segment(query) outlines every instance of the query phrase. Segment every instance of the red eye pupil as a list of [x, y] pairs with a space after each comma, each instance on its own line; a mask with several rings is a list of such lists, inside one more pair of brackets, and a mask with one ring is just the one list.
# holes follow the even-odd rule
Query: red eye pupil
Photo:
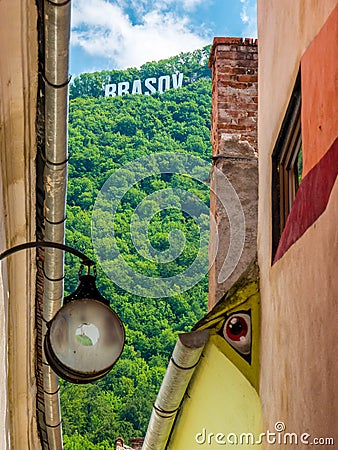
[[236, 341], [240, 341], [241, 337], [245, 337], [247, 334], [248, 330], [248, 326], [246, 322], [243, 317], [237, 316], [233, 316], [228, 322], [226, 326], [226, 333], [228, 337], [232, 340]]

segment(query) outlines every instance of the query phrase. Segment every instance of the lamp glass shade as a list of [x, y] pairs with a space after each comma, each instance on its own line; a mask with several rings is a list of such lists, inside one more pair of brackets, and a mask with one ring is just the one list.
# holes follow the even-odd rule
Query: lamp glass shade
[[117, 315], [110, 307], [98, 300], [92, 299], [82, 299], [69, 302], [60, 309], [49, 324], [45, 340], [45, 352], [48, 362], [56, 373], [63, 378], [74, 383], [85, 383], [97, 380], [109, 372], [120, 356], [124, 347], [125, 335], [123, 324]]

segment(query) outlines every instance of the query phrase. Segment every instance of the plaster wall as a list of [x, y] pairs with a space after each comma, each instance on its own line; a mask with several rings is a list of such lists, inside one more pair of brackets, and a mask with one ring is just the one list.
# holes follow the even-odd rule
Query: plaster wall
[[258, 0], [258, 32], [259, 38], [258, 95], [259, 99], [258, 110], [259, 121], [258, 126], [259, 172], [259, 204], [258, 217], [259, 225], [258, 236], [259, 258], [263, 289], [265, 284], [264, 277], [268, 276], [271, 260], [271, 154], [278, 135], [295, 82], [300, 65], [301, 57], [322, 27], [326, 20], [337, 4], [337, 0], [285, 0], [281, 2], [277, 0]]
[[[6, 267], [1, 266], [0, 271], [0, 381], [0, 448], [4, 450], [8, 450], [9, 440], [9, 421], [8, 398], [8, 389], [7, 385], [8, 377], [8, 360], [7, 356], [8, 346], [7, 344], [8, 332], [7, 326], [8, 322], [8, 298], [7, 275]], [[4, 217], [2, 213], [4, 209], [3, 204], [2, 182], [0, 182], [0, 242], [2, 243], [6, 242], [5, 237]]]
[[[336, 182], [324, 212], [288, 250], [279, 261], [271, 267], [271, 155], [294, 85], [302, 57], [326, 22], [338, 1], [300, 0], [286, 0], [282, 2], [267, 0], [258, 0], [259, 65], [259, 108], [258, 115], [259, 181], [258, 236], [258, 253], [260, 270], [261, 308], [262, 319], [261, 328], [261, 370], [260, 391], [263, 413], [263, 430], [273, 430], [275, 422], [284, 421], [287, 432], [308, 433], [313, 437], [335, 437], [338, 419], [337, 402], [338, 387], [336, 374], [338, 370], [337, 349], [338, 335], [334, 320], [338, 312], [337, 296], [338, 284], [336, 273], [338, 262], [338, 236], [337, 232], [338, 208], [338, 186]], [[319, 99], [315, 94], [312, 82], [307, 81], [306, 94], [313, 107], [320, 108]], [[314, 137], [318, 115], [310, 116], [306, 127]], [[316, 141], [317, 159], [328, 150], [329, 143]], [[328, 77], [328, 84], [332, 83], [330, 71], [324, 71], [323, 83]], [[311, 155], [312, 151], [305, 139], [303, 151]], [[298, 444], [297, 448], [309, 448], [304, 444]], [[334, 102], [334, 98], [326, 97], [325, 101]], [[322, 70], [316, 67], [314, 77]], [[335, 45], [336, 40], [325, 43], [329, 45]], [[338, 106], [329, 105], [329, 110]], [[292, 444], [287, 448], [296, 448]]]
[[338, 98], [338, 66], [337, 62], [338, 48], [338, 7], [336, 7], [316, 37], [305, 52], [301, 59], [302, 77], [302, 93], [304, 93], [302, 100], [302, 132], [303, 146], [306, 151], [303, 156], [303, 177], [313, 168], [324, 155], [326, 151], [337, 137], [338, 125], [338, 116], [337, 112]]
[[[336, 325], [338, 314], [337, 294], [338, 290], [338, 278], [336, 274], [338, 263], [338, 182], [336, 182], [326, 210], [318, 219], [269, 271], [268, 278], [261, 281], [262, 316], [261, 341], [261, 370], [260, 391], [265, 424], [264, 429], [273, 429], [275, 421], [283, 421], [288, 432], [309, 433], [313, 437], [334, 437], [338, 443], [337, 427], [338, 415], [338, 362], [337, 357], [338, 329]], [[298, 444], [297, 448], [309, 448]]]
[[[247, 444], [246, 441], [240, 442], [241, 433], [253, 433], [255, 443], [261, 431], [261, 421], [259, 397], [255, 389], [241, 372], [219, 349], [211, 337], [203, 352], [203, 356], [196, 369], [187, 391], [187, 395], [179, 413], [178, 426], [174, 427], [174, 431], [169, 441], [168, 450], [191, 450], [205, 448], [214, 450], [231, 445], [237, 449], [252, 449], [261, 448], [259, 444]], [[233, 445], [238, 437], [237, 445]]]
[[[37, 79], [37, 13], [35, 3], [28, 0], [2, 0], [0, 4], [0, 52], [1, 56], [0, 73], [0, 157], [1, 207], [0, 224], [1, 251], [12, 246], [35, 239], [35, 171], [36, 141], [35, 130]], [[0, 300], [1, 315], [0, 324], [0, 360], [5, 363], [0, 368], [0, 449], [25, 450], [37, 450], [41, 448], [37, 433], [36, 420], [35, 349], [34, 319], [35, 289], [35, 256], [33, 251], [14, 255], [2, 262]]]

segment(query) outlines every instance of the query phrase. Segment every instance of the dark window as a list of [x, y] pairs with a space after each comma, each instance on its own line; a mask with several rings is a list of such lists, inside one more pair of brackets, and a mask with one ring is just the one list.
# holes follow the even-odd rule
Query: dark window
[[301, 126], [301, 89], [300, 74], [299, 72], [296, 82], [276, 143], [272, 156], [272, 257], [274, 257], [277, 249], [281, 234], [284, 228], [298, 189], [302, 174], [302, 149]]

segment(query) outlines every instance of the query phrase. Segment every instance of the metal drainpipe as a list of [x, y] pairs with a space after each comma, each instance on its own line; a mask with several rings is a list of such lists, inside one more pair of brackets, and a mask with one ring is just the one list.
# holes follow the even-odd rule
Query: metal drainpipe
[[152, 413], [143, 445], [141, 450], [165, 450], [170, 433], [187, 387], [198, 363], [205, 345], [209, 337], [209, 330], [205, 329], [179, 335], [179, 338], [176, 344], [164, 378], [156, 400], [154, 404]]
[[[67, 148], [68, 94], [69, 75], [68, 70], [70, 27], [71, 1], [57, 0], [50, 1], [44, 0], [44, 32], [45, 40], [44, 44], [45, 52], [44, 65], [45, 101], [45, 166], [44, 175], [45, 197], [45, 240], [63, 243], [65, 236], [65, 216], [67, 173]], [[63, 293], [64, 263], [62, 251], [55, 249], [46, 249], [44, 261], [44, 279], [43, 316], [44, 322], [50, 321], [62, 305]], [[58, 450], [63, 449], [58, 379], [43, 355], [43, 374], [44, 396], [45, 418], [49, 450]], [[47, 328], [44, 326], [43, 337]]]

